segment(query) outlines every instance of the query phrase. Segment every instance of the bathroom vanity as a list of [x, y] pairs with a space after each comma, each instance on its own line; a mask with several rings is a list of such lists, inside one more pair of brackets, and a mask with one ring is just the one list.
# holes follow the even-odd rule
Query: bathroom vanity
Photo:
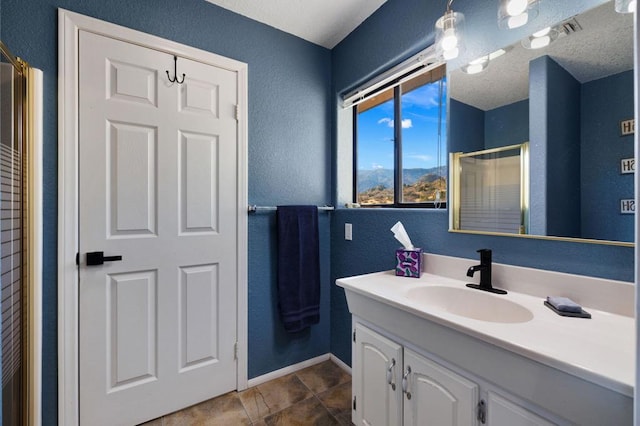
[[[487, 425], [500, 426], [539, 425], [631, 425], [633, 420], [634, 353], [633, 284], [623, 282], [496, 264], [493, 270], [493, 286], [509, 290], [507, 295], [497, 295], [467, 288], [464, 284], [478, 280], [465, 277], [465, 271], [477, 261], [436, 255], [424, 255], [425, 269], [420, 279], [396, 277], [393, 271], [340, 279], [335, 282], [344, 289], [353, 321], [352, 367], [353, 375], [353, 422], [357, 425]], [[569, 296], [592, 314], [592, 319], [561, 317], [542, 304], [547, 295]]]

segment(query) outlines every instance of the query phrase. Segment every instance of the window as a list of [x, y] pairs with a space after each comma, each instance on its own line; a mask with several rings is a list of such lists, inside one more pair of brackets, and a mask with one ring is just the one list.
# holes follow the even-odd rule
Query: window
[[441, 66], [411, 78], [399, 84], [391, 83], [389, 88], [383, 89], [354, 107], [354, 201], [364, 206], [419, 207], [445, 207], [447, 187], [446, 110], [446, 86], [445, 67]]

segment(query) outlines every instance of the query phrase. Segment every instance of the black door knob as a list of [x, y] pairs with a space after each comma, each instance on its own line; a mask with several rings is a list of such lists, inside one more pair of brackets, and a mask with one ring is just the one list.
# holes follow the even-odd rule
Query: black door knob
[[103, 262], [110, 261], [121, 261], [123, 257], [119, 255], [115, 256], [104, 256], [104, 252], [100, 251], [96, 252], [86, 252], [86, 266], [92, 266], [101, 265], [105, 263]]

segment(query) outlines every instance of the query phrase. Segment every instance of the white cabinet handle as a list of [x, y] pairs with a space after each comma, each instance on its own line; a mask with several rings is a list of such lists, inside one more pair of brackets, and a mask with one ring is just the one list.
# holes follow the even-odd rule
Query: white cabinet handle
[[393, 391], [397, 390], [396, 389], [396, 385], [397, 384], [393, 383], [393, 376], [392, 371], [396, 363], [395, 359], [393, 357], [392, 359], [389, 366], [387, 370], [387, 381]]
[[410, 366], [407, 366], [407, 367], [403, 376], [402, 383], [402, 387], [403, 393], [405, 393], [408, 400], [412, 399], [411, 398], [411, 392], [408, 391], [408, 377], [411, 373], [411, 371], [412, 371]]

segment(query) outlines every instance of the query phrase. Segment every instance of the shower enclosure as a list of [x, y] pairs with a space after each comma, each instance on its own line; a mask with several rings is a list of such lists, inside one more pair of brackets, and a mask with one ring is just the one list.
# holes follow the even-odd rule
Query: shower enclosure
[[453, 229], [458, 230], [518, 234], [528, 234], [529, 167], [528, 152], [528, 143], [509, 146], [468, 153], [454, 153], [450, 154], [451, 184], [454, 189], [451, 209]]
[[39, 171], [39, 161], [33, 152], [34, 138], [38, 132], [34, 123], [33, 70], [25, 62], [11, 54], [4, 44], [0, 42], [0, 163], [0, 307], [2, 386], [2, 406], [0, 423], [10, 425], [34, 425], [39, 415], [39, 386], [40, 358], [40, 324], [36, 322], [39, 317], [40, 272], [39, 257], [39, 200], [33, 190]]

